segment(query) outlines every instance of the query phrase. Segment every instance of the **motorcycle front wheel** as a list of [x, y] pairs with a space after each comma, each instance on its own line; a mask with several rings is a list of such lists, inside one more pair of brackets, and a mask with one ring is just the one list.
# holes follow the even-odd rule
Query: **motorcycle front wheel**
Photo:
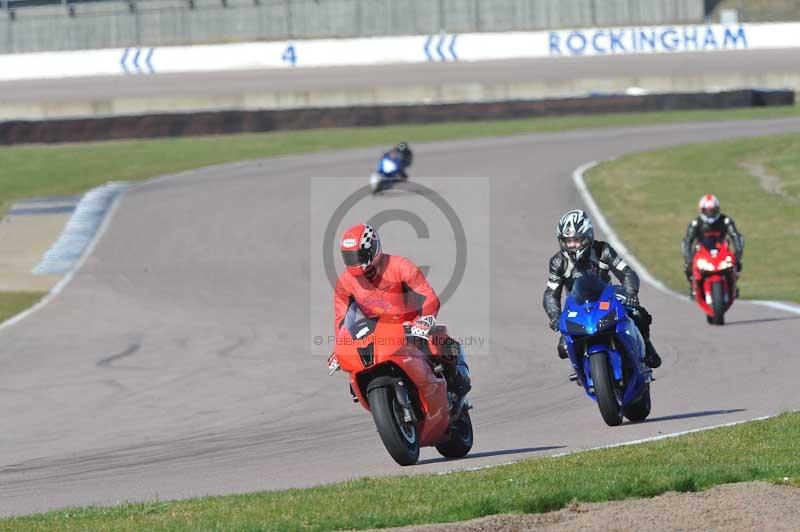
[[722, 282], [715, 282], [712, 286], [712, 308], [713, 312], [712, 323], [715, 325], [724, 325], [724, 316], [725, 310], [724, 291]]
[[370, 391], [368, 395], [369, 403], [375, 424], [386, 449], [395, 461], [402, 466], [413, 465], [418, 461], [420, 452], [418, 434], [414, 423], [405, 423], [402, 408], [397, 399], [394, 389], [387, 387], [379, 387]]
[[373, 173], [370, 177], [369, 182], [371, 189], [372, 193], [374, 194], [380, 191], [381, 184], [383, 179], [379, 174]]
[[612, 426], [617, 426], [621, 424], [623, 420], [623, 414], [621, 406], [621, 392], [614, 381], [610, 365], [606, 353], [597, 353], [591, 355], [590, 359], [591, 373], [594, 386], [594, 390], [600, 413], [607, 425]]

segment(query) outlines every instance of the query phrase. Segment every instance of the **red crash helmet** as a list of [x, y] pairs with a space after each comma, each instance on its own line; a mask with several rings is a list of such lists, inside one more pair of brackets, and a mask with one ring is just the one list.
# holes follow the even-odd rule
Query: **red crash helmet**
[[363, 275], [366, 269], [378, 261], [381, 254], [381, 247], [379, 235], [370, 225], [364, 224], [358, 224], [347, 229], [344, 233], [340, 241], [340, 248], [344, 262], [348, 272], [352, 275], [357, 276]]

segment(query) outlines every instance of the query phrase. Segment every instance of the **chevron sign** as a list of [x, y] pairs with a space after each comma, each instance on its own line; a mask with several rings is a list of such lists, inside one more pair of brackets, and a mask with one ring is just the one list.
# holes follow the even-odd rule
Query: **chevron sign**
[[152, 61], [155, 48], [125, 48], [119, 62], [121, 67], [125, 74], [140, 73], [156, 73]]
[[456, 51], [457, 35], [455, 34], [449, 36], [446, 34], [428, 36], [423, 47], [424, 54], [429, 62], [436, 62], [459, 61]]

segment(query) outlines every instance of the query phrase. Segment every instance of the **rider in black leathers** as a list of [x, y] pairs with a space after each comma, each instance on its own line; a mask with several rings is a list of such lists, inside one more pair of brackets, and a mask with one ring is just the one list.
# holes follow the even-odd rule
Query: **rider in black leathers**
[[[606, 282], [611, 282], [610, 272], [621, 282], [626, 299], [625, 306], [635, 310], [630, 311], [631, 317], [639, 329], [645, 342], [645, 363], [651, 368], [658, 368], [662, 362], [650, 339], [650, 326], [653, 317], [639, 304], [638, 295], [640, 281], [636, 273], [616, 252], [607, 242], [594, 240], [593, 226], [588, 216], [582, 210], [574, 210], [566, 213], [560, 220], [557, 231], [557, 236], [562, 250], [549, 260], [549, 275], [546, 289], [543, 295], [543, 306], [549, 318], [551, 330], [558, 331], [561, 311], [561, 299], [562, 291], [565, 286], [569, 292], [576, 277], [588, 272], [594, 273]], [[562, 335], [557, 348], [560, 359], [568, 358], [565, 340]]]
[[408, 177], [406, 170], [413, 163], [413, 153], [407, 142], [401, 142], [389, 151], [383, 154], [378, 164], [377, 173], [384, 177], [407, 179]]
[[713, 195], [704, 195], [698, 205], [699, 215], [689, 223], [686, 234], [681, 244], [681, 249], [684, 260], [684, 272], [690, 284], [690, 292], [692, 288], [692, 263], [696, 244], [710, 238], [724, 240], [728, 239], [732, 242], [736, 259], [737, 273], [742, 271], [742, 259], [744, 244], [744, 237], [738, 232], [733, 218], [720, 212], [720, 203], [717, 197]]

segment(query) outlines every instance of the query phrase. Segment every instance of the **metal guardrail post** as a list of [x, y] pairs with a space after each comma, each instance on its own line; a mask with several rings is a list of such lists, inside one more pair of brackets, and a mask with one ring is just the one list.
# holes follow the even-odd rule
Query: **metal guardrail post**
[[354, 33], [354, 37], [364, 37], [364, 26], [362, 6], [363, 2], [362, 0], [356, 0], [356, 25]]
[[135, 38], [137, 46], [141, 46], [142, 42], [141, 31], [141, 17], [138, 6], [138, 0], [130, 0], [133, 7], [133, 11], [135, 32]]
[[285, 0], [285, 4], [287, 27], [287, 38], [294, 38], [293, 30], [292, 25], [293, 27], [292, 17], [291, 0]]

